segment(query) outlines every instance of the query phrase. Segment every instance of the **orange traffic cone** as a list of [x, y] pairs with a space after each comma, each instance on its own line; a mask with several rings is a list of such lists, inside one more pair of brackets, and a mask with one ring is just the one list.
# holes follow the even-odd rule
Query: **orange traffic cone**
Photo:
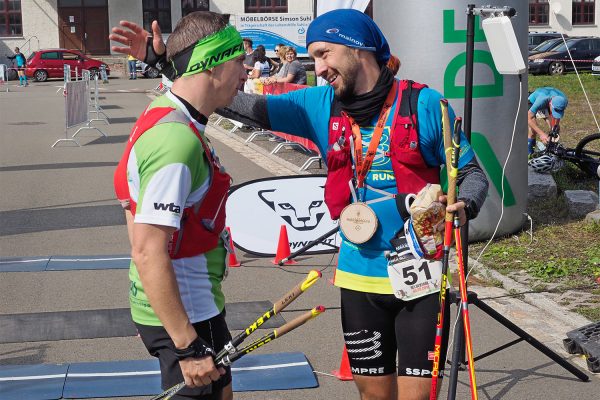
[[[278, 266], [280, 261], [289, 257], [291, 253], [287, 232], [286, 225], [281, 225], [279, 238], [277, 250], [275, 258], [272, 263]], [[293, 260], [287, 260], [283, 263], [286, 265], [296, 264], [297, 262]]]
[[332, 374], [340, 380], [345, 381], [353, 380], [353, 379], [349, 362], [349, 359], [347, 351], [346, 346], [344, 345], [342, 357], [339, 369], [332, 371]]
[[231, 232], [229, 227], [227, 227], [228, 234], [229, 238], [229, 244], [232, 251], [229, 254], [229, 267], [240, 267], [241, 265], [236, 256], [234, 244], [232, 238]]

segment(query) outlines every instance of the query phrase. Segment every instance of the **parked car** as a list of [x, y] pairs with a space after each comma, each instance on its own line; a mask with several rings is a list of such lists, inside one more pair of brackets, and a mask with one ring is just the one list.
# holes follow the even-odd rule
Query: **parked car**
[[600, 56], [599, 56], [595, 58], [592, 64], [592, 75], [600, 76]]
[[563, 43], [563, 39], [561, 38], [552, 38], [554, 39], [549, 39], [541, 43], [537, 46], [530, 50], [529, 51], [529, 56], [549, 51], [551, 50], [555, 47]]
[[[573, 63], [574, 63], [578, 70], [591, 70], [593, 61], [596, 57], [600, 55], [600, 37], [579, 37], [569, 39], [564, 43], [546, 52], [536, 54], [528, 57], [528, 72], [534, 74], [542, 74], [559, 75], [565, 72], [573, 69]], [[569, 52], [574, 62], [570, 61]]]
[[536, 46], [549, 39], [556, 38], [560, 38], [561, 34], [557, 32], [553, 31], [549, 31], [543, 32], [531, 31], [533, 32], [529, 32], [528, 39], [528, 50], [532, 50]]
[[41, 82], [45, 81], [49, 78], [62, 78], [64, 75], [64, 64], [70, 65], [71, 75], [75, 76], [76, 71], [89, 70], [92, 75], [99, 74], [102, 65], [106, 70], [107, 75], [110, 75], [110, 69], [107, 64], [83, 54], [77, 50], [61, 49], [44, 49], [32, 53], [27, 61], [25, 72], [27, 76]]
[[145, 63], [141, 61], [137, 60], [136, 63], [136, 72], [143, 75], [144, 77], [153, 79], [159, 77], [160, 73], [158, 69], [152, 67]]

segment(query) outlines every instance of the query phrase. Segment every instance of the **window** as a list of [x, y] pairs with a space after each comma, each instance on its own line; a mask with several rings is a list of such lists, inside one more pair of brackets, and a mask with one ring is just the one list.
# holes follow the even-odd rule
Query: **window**
[[573, 25], [591, 25], [595, 23], [594, 17], [595, 11], [595, 0], [573, 0], [572, 7], [572, 21]]
[[152, 21], [157, 20], [163, 33], [171, 33], [172, 31], [171, 17], [170, 4], [170, 0], [143, 0], [143, 25], [145, 29], [151, 32], [151, 27]]
[[186, 16], [192, 12], [199, 11], [209, 11], [209, 0], [181, 0], [182, 16]]
[[59, 59], [59, 55], [58, 52], [46, 52], [41, 54], [41, 59], [48, 60], [55, 60]]
[[62, 55], [63, 60], [76, 60], [80, 59], [79, 55], [74, 53], [67, 52], [63, 52]]
[[288, 12], [287, 0], [245, 0], [245, 13], [284, 13]]
[[22, 36], [21, 0], [0, 0], [0, 36]]
[[549, 0], [529, 0], [529, 25], [549, 25]]

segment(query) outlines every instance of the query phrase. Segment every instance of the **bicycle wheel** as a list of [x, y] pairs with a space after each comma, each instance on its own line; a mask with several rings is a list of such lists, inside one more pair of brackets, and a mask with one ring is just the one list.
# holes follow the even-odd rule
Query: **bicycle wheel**
[[585, 137], [579, 142], [575, 149], [575, 155], [577, 159], [577, 163], [581, 169], [590, 175], [600, 177], [600, 132], [595, 134], [592, 134]]

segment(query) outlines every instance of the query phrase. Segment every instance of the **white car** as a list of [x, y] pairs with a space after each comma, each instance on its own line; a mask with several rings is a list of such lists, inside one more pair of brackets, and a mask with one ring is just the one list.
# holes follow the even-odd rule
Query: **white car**
[[595, 58], [592, 64], [592, 75], [600, 76], [600, 56], [599, 56]]

